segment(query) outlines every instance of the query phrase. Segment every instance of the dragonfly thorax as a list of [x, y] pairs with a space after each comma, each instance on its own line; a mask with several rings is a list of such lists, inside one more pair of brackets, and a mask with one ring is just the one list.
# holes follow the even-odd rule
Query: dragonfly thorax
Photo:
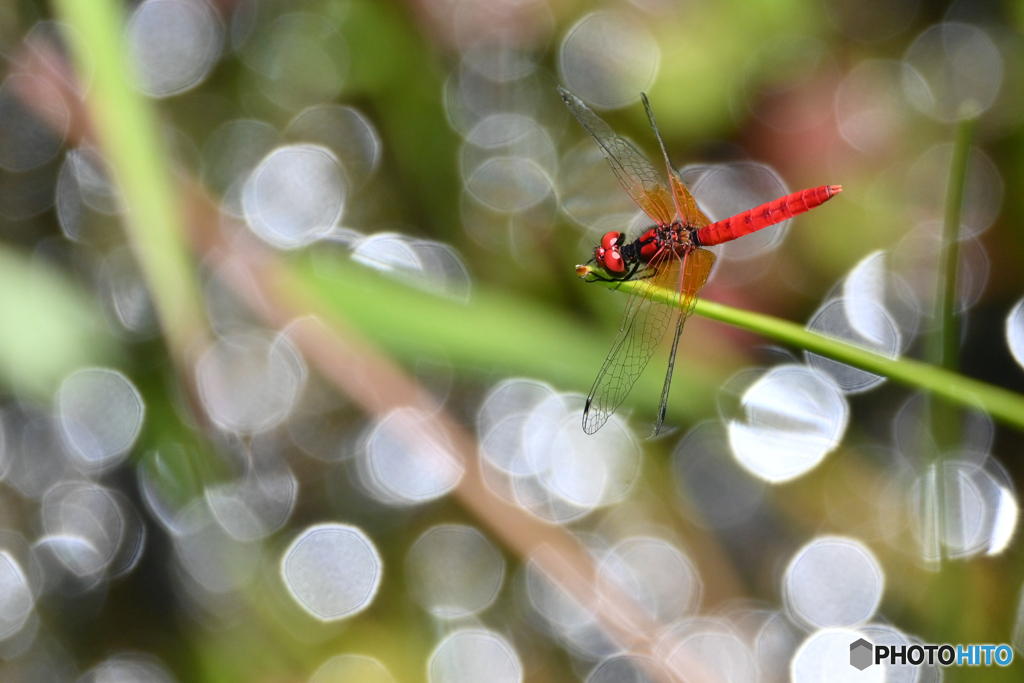
[[600, 245], [595, 248], [594, 259], [597, 264], [613, 275], [623, 275], [629, 270], [635, 271], [634, 265], [648, 263], [662, 250], [668, 248], [680, 254], [691, 250], [698, 245], [694, 235], [694, 229], [677, 222], [667, 226], [657, 226], [649, 229], [633, 242], [627, 243], [625, 233], [617, 231], [609, 231], [602, 237]]

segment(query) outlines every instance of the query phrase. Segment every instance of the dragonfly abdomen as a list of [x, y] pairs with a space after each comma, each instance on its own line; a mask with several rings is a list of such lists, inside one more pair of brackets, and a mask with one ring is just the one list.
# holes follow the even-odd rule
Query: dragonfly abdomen
[[819, 206], [842, 190], [840, 185], [827, 185], [796, 192], [723, 220], [708, 225], [697, 231], [697, 237], [701, 246], [711, 246], [730, 241], [801, 214]]

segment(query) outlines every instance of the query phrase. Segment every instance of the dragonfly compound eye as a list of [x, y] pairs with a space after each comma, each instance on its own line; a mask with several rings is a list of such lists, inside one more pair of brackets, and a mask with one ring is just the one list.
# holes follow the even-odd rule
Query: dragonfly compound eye
[[625, 265], [622, 256], [617, 247], [607, 249], [598, 248], [595, 256], [598, 263], [611, 273], [621, 273], [625, 271]]
[[623, 233], [616, 231], [612, 231], [605, 233], [601, 240], [601, 247], [606, 250], [621, 246], [621, 243], [624, 237]]

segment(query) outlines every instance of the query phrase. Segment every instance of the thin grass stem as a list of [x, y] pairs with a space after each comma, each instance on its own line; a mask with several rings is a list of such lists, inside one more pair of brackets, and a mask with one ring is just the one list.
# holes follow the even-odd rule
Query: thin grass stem
[[123, 4], [112, 0], [55, 0], [54, 6], [59, 16], [78, 32], [82, 41], [73, 41], [76, 62], [93, 64], [92, 77], [88, 101], [94, 129], [121, 194], [129, 239], [148, 284], [168, 344], [176, 359], [185, 358], [204, 327], [195, 276], [185, 242], [181, 208], [173, 190], [172, 179], [155, 108], [131, 86], [123, 27]]
[[[959, 374], [941, 367], [903, 358], [890, 358], [839, 340], [812, 332], [797, 324], [766, 315], [735, 308], [704, 300], [698, 300], [694, 308], [695, 314], [729, 324], [885, 377], [908, 386], [923, 390], [961, 405], [986, 411], [1000, 421], [1024, 431], [1024, 396]], [[599, 284], [629, 294], [643, 281], [605, 282], [598, 280]], [[653, 295], [655, 301], [671, 306], [678, 301], [678, 296], [669, 290], [655, 288]]]

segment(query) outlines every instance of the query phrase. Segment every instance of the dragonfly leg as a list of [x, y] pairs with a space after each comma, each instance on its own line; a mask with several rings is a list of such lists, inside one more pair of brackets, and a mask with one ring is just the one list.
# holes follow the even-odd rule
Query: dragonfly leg
[[638, 261], [632, 264], [629, 270], [620, 276], [606, 277], [592, 271], [588, 274], [594, 279], [589, 281], [622, 282], [638, 279], [645, 279], [652, 276], [654, 273], [650, 275], [645, 275], [640, 278], [634, 276], [641, 266], [646, 265]]
[[657, 267], [654, 267], [649, 270], [651, 271], [630, 279], [643, 280], [652, 278], [656, 276], [659, 272]]

